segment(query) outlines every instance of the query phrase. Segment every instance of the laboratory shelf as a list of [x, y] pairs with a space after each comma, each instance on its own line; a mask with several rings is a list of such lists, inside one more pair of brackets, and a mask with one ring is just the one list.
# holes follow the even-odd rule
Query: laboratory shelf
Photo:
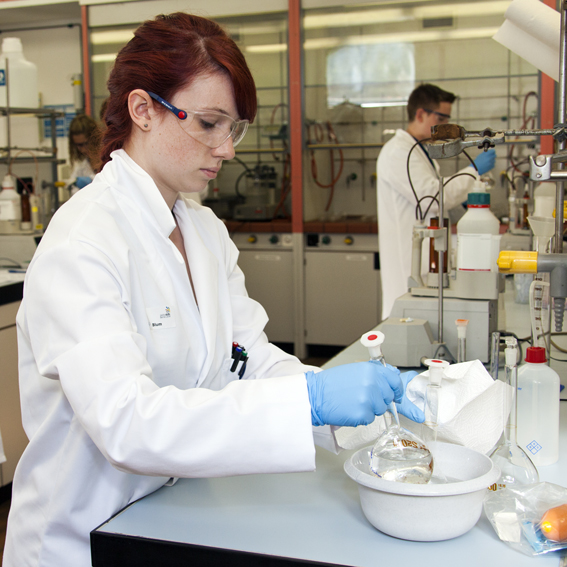
[[5, 116], [10, 115], [32, 115], [38, 117], [55, 117], [59, 116], [61, 117], [66, 116], [64, 112], [58, 110], [41, 107], [35, 108], [4, 107], [0, 107], [0, 114]]
[[[0, 157], [0, 163], [20, 163], [24, 164], [33, 163], [49, 163], [62, 164], [66, 163], [66, 160], [53, 157], [45, 156], [37, 156], [33, 157]], [[23, 149], [18, 151], [24, 151]]]

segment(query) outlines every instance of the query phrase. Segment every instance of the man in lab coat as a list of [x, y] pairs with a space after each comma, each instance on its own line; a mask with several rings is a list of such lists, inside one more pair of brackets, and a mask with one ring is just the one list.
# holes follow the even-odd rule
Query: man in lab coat
[[[437, 203], [433, 198], [439, 189], [439, 164], [431, 159], [422, 145], [417, 143], [430, 138], [432, 126], [450, 122], [452, 103], [457, 99], [455, 95], [431, 84], [421, 84], [411, 94], [407, 103], [408, 125], [406, 130], [398, 129], [393, 138], [388, 141], [380, 152], [377, 162], [378, 222], [382, 294], [382, 318], [386, 319], [391, 313], [395, 300], [408, 291], [408, 281], [411, 271], [412, 230], [414, 223], [423, 215], [427, 220], [438, 213]], [[475, 168], [471, 165], [460, 171], [471, 175], [459, 175], [444, 187], [444, 205], [446, 211], [465, 201], [474, 181]], [[480, 154], [474, 162], [480, 176], [492, 169], [495, 163], [495, 150], [490, 150]]]

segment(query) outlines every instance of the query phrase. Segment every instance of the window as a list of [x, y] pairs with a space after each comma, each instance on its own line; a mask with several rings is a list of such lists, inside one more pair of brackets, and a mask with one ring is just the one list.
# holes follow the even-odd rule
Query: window
[[415, 85], [414, 44], [398, 43], [380, 43], [378, 44], [348, 45], [338, 48], [327, 55], [327, 103], [330, 108], [346, 101], [366, 107], [373, 106], [392, 106], [405, 105]]

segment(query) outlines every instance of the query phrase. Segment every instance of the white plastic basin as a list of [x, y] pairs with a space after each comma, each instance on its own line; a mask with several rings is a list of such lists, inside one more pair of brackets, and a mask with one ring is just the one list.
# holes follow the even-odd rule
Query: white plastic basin
[[[345, 462], [344, 468], [348, 476], [358, 484], [361, 506], [368, 521], [380, 531], [394, 537], [416, 541], [438, 541], [458, 537], [473, 528], [482, 513], [483, 500], [487, 490], [500, 476], [500, 471], [487, 456], [466, 447], [445, 443], [427, 443], [434, 456], [434, 477], [430, 484], [411, 484], [388, 481], [375, 476], [369, 468], [371, 447], [361, 449]], [[440, 474], [447, 478], [445, 482], [437, 481]]]

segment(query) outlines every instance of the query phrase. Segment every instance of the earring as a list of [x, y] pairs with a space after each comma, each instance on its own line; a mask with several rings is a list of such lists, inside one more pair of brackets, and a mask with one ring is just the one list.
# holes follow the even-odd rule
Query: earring
[[144, 124], [144, 127], [147, 128], [148, 126], [148, 124]]

